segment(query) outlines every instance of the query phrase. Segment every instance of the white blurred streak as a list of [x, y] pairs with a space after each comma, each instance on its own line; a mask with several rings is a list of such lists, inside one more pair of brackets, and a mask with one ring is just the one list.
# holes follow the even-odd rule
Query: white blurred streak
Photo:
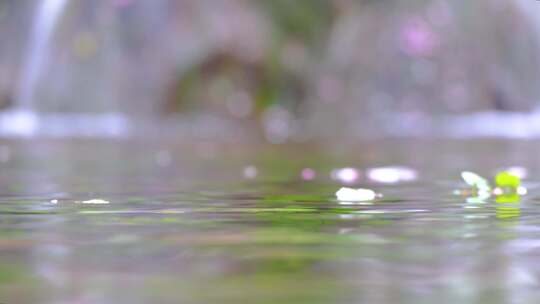
[[393, 167], [385, 167], [373, 168], [368, 170], [367, 175], [369, 179], [376, 182], [389, 184], [393, 184], [401, 182], [410, 182], [416, 180], [418, 176], [417, 172], [413, 169], [406, 167], [397, 166]]
[[58, 20], [61, 16], [67, 1], [65, 0], [42, 0], [38, 8], [36, 16], [36, 20], [32, 28], [27, 56], [20, 79], [17, 106], [26, 110], [31, 109], [38, 79], [41, 75], [42, 69], [47, 65], [50, 54], [51, 37], [53, 33]]

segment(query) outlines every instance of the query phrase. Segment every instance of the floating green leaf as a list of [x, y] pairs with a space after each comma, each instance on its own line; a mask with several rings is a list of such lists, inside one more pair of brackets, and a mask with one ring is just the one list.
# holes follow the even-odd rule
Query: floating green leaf
[[495, 184], [500, 188], [507, 188], [516, 189], [521, 186], [521, 181], [519, 177], [507, 171], [503, 171], [503, 172], [498, 173], [495, 178]]

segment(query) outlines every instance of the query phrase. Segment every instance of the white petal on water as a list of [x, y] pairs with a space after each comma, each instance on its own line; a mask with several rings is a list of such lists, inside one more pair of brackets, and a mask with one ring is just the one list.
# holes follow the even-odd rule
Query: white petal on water
[[110, 202], [106, 200], [100, 199], [92, 199], [90, 200], [80, 201], [77, 203], [86, 204], [109, 204]]
[[475, 204], [479, 204], [486, 203], [486, 200], [490, 198], [491, 197], [491, 193], [487, 191], [479, 191], [476, 196], [473, 196], [469, 197], [466, 199], [467, 203]]
[[464, 171], [460, 174], [462, 178], [469, 186], [477, 188], [481, 190], [486, 190], [487, 192], [490, 188], [489, 183], [486, 179], [475, 173], [468, 171]]
[[338, 200], [342, 201], [351, 202], [355, 202], [370, 201], [374, 200], [377, 196], [377, 195], [373, 190], [367, 189], [355, 189], [343, 187], [335, 193]]

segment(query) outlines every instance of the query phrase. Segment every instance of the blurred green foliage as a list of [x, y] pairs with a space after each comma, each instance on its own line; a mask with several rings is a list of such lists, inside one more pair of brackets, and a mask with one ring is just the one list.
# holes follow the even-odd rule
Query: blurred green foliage
[[302, 41], [312, 43], [321, 39], [328, 30], [333, 16], [333, 9], [331, 1], [319, 0], [302, 1], [288, 0], [274, 0], [272, 1], [260, 1], [259, 3], [263, 9], [271, 18], [278, 37], [283, 38], [288, 38], [293, 37]]
[[247, 60], [224, 50], [213, 54], [201, 62], [196, 63], [180, 75], [179, 80], [174, 88], [166, 110], [176, 112], [201, 107], [200, 100], [209, 100], [200, 94], [215, 82], [224, 79], [227, 84], [222, 90], [217, 101], [209, 101], [213, 105], [225, 102], [223, 96], [231, 95], [233, 90], [241, 90], [249, 92], [254, 104], [255, 111], [259, 113], [272, 106], [277, 105], [283, 106], [294, 113], [305, 96], [305, 76], [289, 67], [283, 60], [287, 55], [287, 47], [293, 43], [306, 52], [305, 56], [309, 58], [314, 55], [315, 46], [323, 42], [329, 31], [334, 13], [332, 2], [321, 0], [305, 1], [278, 0], [274, 1], [260, 1], [256, 3], [269, 18], [271, 30], [271, 37], [267, 48], [259, 59], [255, 61]]

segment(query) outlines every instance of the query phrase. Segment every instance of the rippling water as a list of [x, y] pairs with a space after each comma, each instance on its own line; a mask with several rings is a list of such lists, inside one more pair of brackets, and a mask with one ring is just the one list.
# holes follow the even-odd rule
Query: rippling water
[[[536, 303], [539, 296], [540, 217], [537, 192], [538, 145], [534, 143], [489, 140], [477, 141], [387, 141], [345, 145], [333, 144], [252, 147], [248, 145], [201, 143], [188, 145], [165, 142], [65, 141], [8, 141], [0, 146], [0, 303], [448, 303]], [[530, 192], [519, 201], [504, 204], [496, 201], [467, 202], [467, 198], [453, 194], [454, 190], [465, 188], [459, 177], [460, 170], [475, 170], [489, 177], [504, 166], [523, 166], [529, 174], [525, 183]], [[351, 205], [337, 201], [334, 194], [344, 182], [331, 177], [336, 168], [357, 168], [358, 176], [351, 186], [368, 187], [383, 195], [372, 202]], [[381, 166], [408, 169], [404, 181], [397, 178], [368, 179]], [[80, 203], [92, 199], [103, 199], [102, 204]]]

